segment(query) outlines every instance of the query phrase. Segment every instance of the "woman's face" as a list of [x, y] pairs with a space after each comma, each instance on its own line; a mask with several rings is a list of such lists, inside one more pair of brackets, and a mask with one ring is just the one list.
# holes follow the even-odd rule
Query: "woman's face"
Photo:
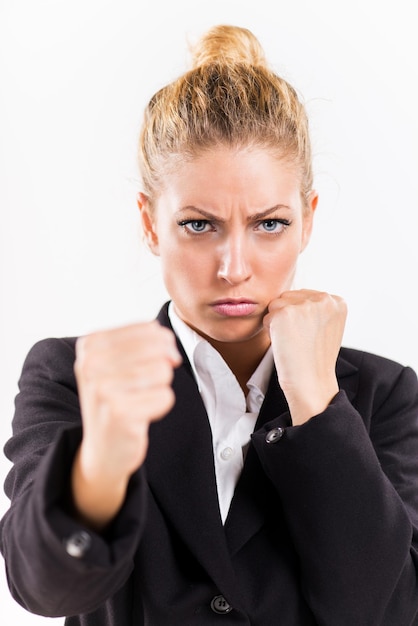
[[299, 178], [291, 165], [274, 157], [265, 149], [232, 150], [226, 147], [219, 147], [183, 165], [165, 179], [165, 188], [156, 201], [153, 213], [149, 212], [146, 197], [140, 194], [139, 201], [145, 234], [151, 250], [161, 257], [164, 282], [180, 318], [202, 335], [217, 342], [241, 342], [260, 336], [260, 341], [267, 341], [262, 322], [270, 302], [291, 288], [299, 255], [309, 240], [317, 195], [312, 193], [306, 208], [302, 203]]

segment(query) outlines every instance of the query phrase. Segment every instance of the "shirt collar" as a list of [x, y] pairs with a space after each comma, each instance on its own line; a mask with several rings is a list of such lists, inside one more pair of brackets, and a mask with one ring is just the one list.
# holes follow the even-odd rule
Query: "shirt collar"
[[[175, 333], [178, 337], [190, 362], [193, 372], [199, 385], [199, 369], [196, 365], [194, 356], [197, 346], [202, 343], [206, 344], [210, 349], [215, 350], [206, 340], [184, 322], [178, 315], [175, 310], [173, 302], [171, 301], [168, 308], [168, 315], [172, 326]], [[248, 381], [247, 386], [251, 395], [258, 391], [264, 397], [266, 393], [272, 371], [273, 363], [273, 355], [271, 345], [269, 347], [256, 369]]]

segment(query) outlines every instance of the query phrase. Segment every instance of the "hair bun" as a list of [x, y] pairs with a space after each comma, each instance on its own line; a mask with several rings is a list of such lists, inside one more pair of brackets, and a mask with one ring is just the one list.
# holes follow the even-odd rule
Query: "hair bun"
[[244, 64], [267, 67], [267, 63], [264, 51], [256, 37], [248, 29], [230, 25], [218, 25], [207, 31], [195, 45], [191, 47], [192, 61], [192, 67], [196, 68], [203, 65], [207, 65], [215, 63], [228, 64]]

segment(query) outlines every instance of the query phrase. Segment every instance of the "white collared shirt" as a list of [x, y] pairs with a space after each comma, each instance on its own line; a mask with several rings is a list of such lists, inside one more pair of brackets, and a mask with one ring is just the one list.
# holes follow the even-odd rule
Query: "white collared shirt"
[[273, 365], [273, 354], [270, 346], [259, 365], [247, 383], [249, 392], [246, 398], [235, 376], [217, 350], [207, 341], [181, 320], [175, 311], [172, 301], [169, 306], [168, 313], [173, 329], [180, 340], [189, 360], [208, 415], [212, 436], [215, 469], [219, 503], [222, 521], [225, 522], [237, 482], [243, 467], [245, 453], [265, 396]]

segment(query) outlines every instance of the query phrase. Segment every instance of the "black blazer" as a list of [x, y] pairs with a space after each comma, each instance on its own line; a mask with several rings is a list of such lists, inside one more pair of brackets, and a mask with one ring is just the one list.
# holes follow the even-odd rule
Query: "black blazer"
[[[13, 423], [14, 433], [4, 450], [14, 464], [4, 486], [13, 503], [1, 522], [0, 547], [4, 556], [12, 594], [27, 610], [47, 616], [68, 616], [66, 626], [214, 626], [218, 625], [287, 626], [404, 626], [418, 625], [417, 545], [418, 540], [418, 384], [415, 372], [387, 359], [342, 347], [336, 367], [341, 391], [326, 410], [302, 426], [292, 427], [286, 401], [273, 372], [225, 525], [221, 523], [217, 498], [210, 426], [187, 359], [176, 372], [173, 384], [177, 400], [174, 409], [162, 420], [151, 425], [149, 451], [145, 465], [132, 476], [125, 505], [107, 531], [100, 535], [82, 527], [72, 514], [68, 488], [71, 463], [81, 437], [81, 419], [73, 368], [75, 338], [43, 340], [34, 346], [24, 363]], [[160, 323], [169, 327], [166, 305], [159, 314]]]

